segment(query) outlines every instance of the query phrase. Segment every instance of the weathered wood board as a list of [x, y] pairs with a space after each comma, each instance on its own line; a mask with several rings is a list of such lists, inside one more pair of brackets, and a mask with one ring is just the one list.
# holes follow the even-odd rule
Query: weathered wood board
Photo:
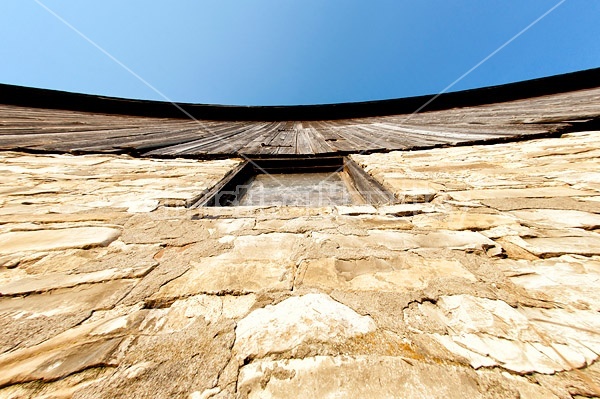
[[[231, 107], [231, 120], [225, 120], [227, 107], [215, 107], [219, 112], [219, 120], [166, 117], [156, 117], [127, 115], [126, 101], [122, 112], [103, 114], [92, 109], [88, 111], [59, 109], [20, 105], [0, 104], [0, 150], [20, 150], [36, 152], [97, 153], [126, 153], [138, 156], [208, 158], [235, 156], [251, 157], [310, 156], [341, 155], [351, 153], [431, 148], [432, 147], [516, 139], [583, 129], [600, 121], [600, 82], [597, 87], [501, 102], [441, 109], [412, 114], [408, 113], [338, 119], [302, 120], [239, 120], [240, 109], [247, 115], [253, 107]], [[321, 114], [331, 113], [338, 116], [340, 107], [356, 107], [360, 116], [360, 108], [352, 104], [312, 106]], [[288, 107], [291, 116], [299, 112], [293, 107]], [[264, 107], [257, 107], [257, 115], [266, 112]], [[0, 95], [0, 102], [9, 103], [6, 96]]]

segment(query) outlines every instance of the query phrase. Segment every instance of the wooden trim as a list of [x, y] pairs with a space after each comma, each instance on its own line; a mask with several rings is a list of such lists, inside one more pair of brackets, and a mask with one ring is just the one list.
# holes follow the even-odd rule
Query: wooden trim
[[366, 204], [381, 205], [392, 204], [396, 202], [395, 196], [371, 176], [361, 167], [356, 162], [351, 159], [346, 157], [344, 160], [344, 169], [351, 178], [354, 185], [363, 197]]
[[245, 161], [232, 170], [213, 187], [205, 191], [190, 201], [190, 205], [188, 207], [192, 209], [205, 206], [222, 206], [226, 204], [218, 204], [217, 202], [219, 198], [219, 193], [230, 191], [235, 192], [235, 188], [250, 179], [253, 174], [253, 169], [249, 161]]
[[341, 179], [345, 184], [348, 190], [352, 200], [352, 203], [358, 205], [362, 204], [366, 204], [365, 198], [361, 194], [359, 190], [357, 189], [355, 184], [352, 178], [346, 170], [339, 173]]

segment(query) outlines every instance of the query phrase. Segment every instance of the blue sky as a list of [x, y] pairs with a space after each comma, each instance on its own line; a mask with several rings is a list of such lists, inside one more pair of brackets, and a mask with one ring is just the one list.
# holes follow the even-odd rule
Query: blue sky
[[[374, 100], [438, 93], [558, 3], [554, 0], [250, 0], [107, 0], [91, 2], [78, 0], [38, 0], [173, 101], [218, 104], [258, 105], [311, 104]], [[12, 84], [122, 97], [161, 100], [165, 99], [93, 46], [33, 0], [3, 0], [0, 4], [0, 82]], [[454, 86], [451, 91], [511, 82], [585, 69], [600, 67], [600, 0], [567, 0], [561, 5]]]

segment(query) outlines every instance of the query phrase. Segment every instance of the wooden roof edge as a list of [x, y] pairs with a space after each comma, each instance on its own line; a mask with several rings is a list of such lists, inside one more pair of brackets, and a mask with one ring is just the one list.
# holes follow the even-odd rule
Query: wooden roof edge
[[229, 121], [278, 121], [331, 120], [413, 113], [435, 97], [421, 112], [498, 103], [600, 87], [600, 68], [586, 70], [500, 85], [434, 95], [428, 95], [394, 99], [362, 102], [331, 104], [283, 106], [237, 106], [177, 103], [159, 101], [118, 98], [4, 84], [0, 84], [0, 104], [37, 108], [56, 109], [118, 115], [187, 119], [191, 114], [195, 119]]

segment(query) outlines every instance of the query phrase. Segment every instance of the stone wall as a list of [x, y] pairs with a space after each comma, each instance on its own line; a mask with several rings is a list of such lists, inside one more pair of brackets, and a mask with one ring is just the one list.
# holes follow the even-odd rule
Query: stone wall
[[476, 398], [576, 398], [600, 396], [600, 180], [600, 132], [586, 132], [548, 139], [503, 144], [352, 156], [364, 169], [398, 196], [400, 205], [309, 208], [250, 207], [189, 209], [184, 207], [233, 169], [240, 161], [143, 160], [117, 156], [32, 155], [0, 152], [0, 398], [84, 398], [265, 398], [321, 397]]

